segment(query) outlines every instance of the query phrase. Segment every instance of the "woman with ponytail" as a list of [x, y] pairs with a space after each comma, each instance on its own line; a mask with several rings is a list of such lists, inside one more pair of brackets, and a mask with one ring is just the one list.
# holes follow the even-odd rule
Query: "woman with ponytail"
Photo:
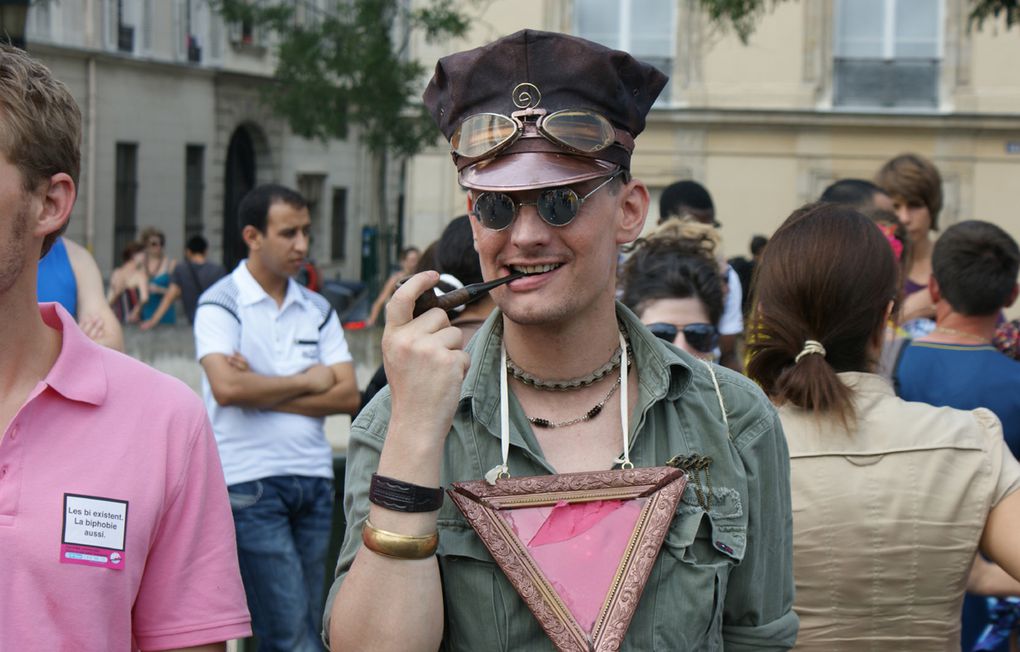
[[[960, 650], [960, 608], [971, 565], [978, 548], [1015, 578], [1020, 575], [1020, 466], [1006, 447], [998, 419], [988, 410], [963, 411], [901, 401], [885, 379], [873, 373], [883, 342], [883, 332], [898, 291], [897, 264], [886, 236], [869, 220], [847, 205], [821, 204], [800, 208], [775, 232], [757, 268], [747, 371], [777, 404], [791, 454], [796, 610], [801, 620], [797, 650]], [[1005, 572], [992, 591], [1020, 588]]]

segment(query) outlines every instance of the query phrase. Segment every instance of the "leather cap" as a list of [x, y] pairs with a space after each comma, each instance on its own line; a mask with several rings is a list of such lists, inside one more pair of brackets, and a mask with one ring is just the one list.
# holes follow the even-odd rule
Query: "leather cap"
[[[523, 30], [483, 46], [439, 59], [435, 72], [423, 96], [424, 104], [448, 141], [465, 118], [481, 113], [495, 113], [508, 116], [521, 109], [520, 85], [529, 84], [541, 94], [539, 102], [530, 104], [551, 113], [563, 109], [587, 109], [600, 114], [633, 138], [645, 130], [645, 116], [669, 79], [662, 72], [622, 51], [613, 50], [587, 40], [563, 34], [531, 30]], [[478, 190], [521, 190], [571, 184], [608, 175], [630, 165], [630, 144], [614, 144], [604, 158], [579, 155], [542, 138], [524, 136], [493, 156], [469, 164], [460, 170], [461, 185]]]

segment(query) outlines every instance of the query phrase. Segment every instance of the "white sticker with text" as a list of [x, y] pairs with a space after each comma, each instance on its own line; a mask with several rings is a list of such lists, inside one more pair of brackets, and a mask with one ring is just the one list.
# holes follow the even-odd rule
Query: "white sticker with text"
[[128, 509], [128, 501], [64, 493], [63, 532], [61, 562], [75, 563], [113, 568], [123, 568]]

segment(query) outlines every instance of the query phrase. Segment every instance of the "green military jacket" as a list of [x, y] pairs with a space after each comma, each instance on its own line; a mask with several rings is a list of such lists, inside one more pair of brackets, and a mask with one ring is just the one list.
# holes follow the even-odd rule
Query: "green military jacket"
[[[715, 384], [705, 365], [650, 334], [630, 311], [618, 303], [617, 315], [629, 334], [639, 381], [639, 398], [631, 423], [631, 461], [638, 467], [660, 466], [679, 454], [711, 457], [707, 471], [691, 477], [621, 648], [626, 651], [678, 650], [785, 650], [793, 646], [799, 625], [793, 607], [792, 526], [788, 449], [777, 414], [760, 389], [742, 375], [714, 366], [729, 425], [725, 425]], [[442, 649], [452, 651], [553, 650], [550, 640], [453, 503], [447, 499], [439, 512], [439, 556], [446, 620]], [[468, 345], [473, 361], [462, 387], [460, 402], [445, 447], [442, 484], [478, 479], [501, 462], [499, 422], [500, 329], [493, 327], [500, 315], [496, 310]], [[344, 502], [347, 529], [326, 611], [327, 620], [334, 597], [361, 544], [361, 529], [369, 510], [368, 490], [387, 432], [391, 403], [387, 387], [365, 408], [351, 427]], [[509, 466], [514, 477], [552, 474], [520, 405], [511, 393], [510, 417], [511, 439]]]

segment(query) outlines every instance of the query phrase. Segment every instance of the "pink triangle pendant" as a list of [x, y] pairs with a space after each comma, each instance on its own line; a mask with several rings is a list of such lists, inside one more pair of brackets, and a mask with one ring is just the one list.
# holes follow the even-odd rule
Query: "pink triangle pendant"
[[606, 652], [619, 649], [688, 479], [683, 471], [670, 467], [647, 468], [502, 479], [493, 484], [483, 481], [455, 483], [449, 494], [559, 651]]

